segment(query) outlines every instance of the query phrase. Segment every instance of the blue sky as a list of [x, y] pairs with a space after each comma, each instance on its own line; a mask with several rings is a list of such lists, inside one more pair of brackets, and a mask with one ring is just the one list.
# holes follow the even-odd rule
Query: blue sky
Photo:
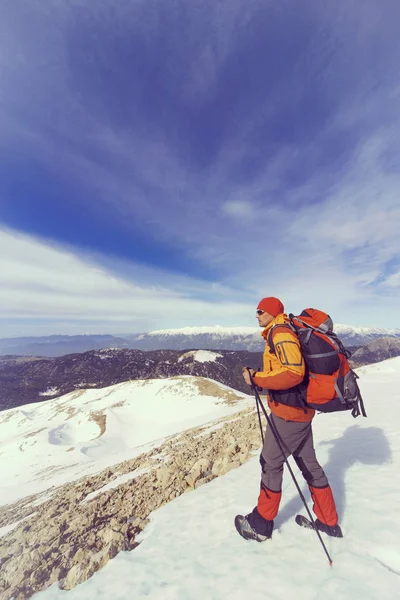
[[137, 331], [193, 325], [253, 325], [255, 304], [265, 295], [280, 296], [291, 313], [312, 305], [326, 310], [337, 323], [399, 327], [400, 256], [400, 80], [399, 3], [394, 0], [357, 2], [209, 0], [76, 0], [66, 3], [59, 0], [2, 0], [0, 31], [0, 243], [1, 250], [0, 335]]

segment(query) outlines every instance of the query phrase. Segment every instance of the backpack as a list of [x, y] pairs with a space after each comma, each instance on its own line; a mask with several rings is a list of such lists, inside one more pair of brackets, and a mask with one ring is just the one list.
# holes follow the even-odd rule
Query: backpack
[[[305, 378], [298, 388], [300, 399], [303, 408], [308, 407], [324, 413], [346, 410], [351, 410], [354, 418], [361, 414], [366, 417], [363, 400], [357, 382], [358, 376], [351, 368], [348, 361], [350, 354], [333, 331], [333, 322], [329, 315], [317, 309], [307, 308], [298, 316], [289, 313], [289, 322], [285, 325], [295, 332], [299, 340], [306, 368]], [[268, 344], [272, 353], [276, 354], [273, 339], [273, 326], [268, 335]]]

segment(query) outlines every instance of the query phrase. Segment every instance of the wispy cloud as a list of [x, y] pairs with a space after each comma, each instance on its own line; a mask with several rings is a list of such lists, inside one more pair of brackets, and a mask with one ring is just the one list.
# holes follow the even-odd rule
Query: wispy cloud
[[145, 331], [167, 325], [173, 327], [182, 324], [233, 324], [238, 317], [243, 321], [248, 318], [248, 306], [230, 290], [220, 285], [211, 286], [201, 300], [201, 287], [203, 283], [195, 279], [164, 274], [158, 270], [130, 264], [127, 274], [128, 265], [111, 263], [106, 267], [83, 252], [79, 255], [74, 250], [43, 242], [16, 232], [0, 230], [0, 267], [1, 275], [0, 298], [0, 336], [22, 334], [18, 321], [34, 321], [25, 333], [38, 334], [46, 324], [73, 333], [92, 332]]

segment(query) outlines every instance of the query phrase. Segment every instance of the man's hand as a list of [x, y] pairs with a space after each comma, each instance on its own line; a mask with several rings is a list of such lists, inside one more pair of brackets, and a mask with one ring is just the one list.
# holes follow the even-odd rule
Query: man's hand
[[254, 375], [256, 371], [247, 367], [244, 367], [242, 373], [242, 375], [245, 381], [248, 385], [251, 385], [251, 382], [249, 373], [250, 371], [251, 376], [255, 376]]

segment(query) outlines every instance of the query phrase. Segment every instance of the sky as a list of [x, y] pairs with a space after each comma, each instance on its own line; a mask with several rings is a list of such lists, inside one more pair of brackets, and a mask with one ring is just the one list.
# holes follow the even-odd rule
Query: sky
[[396, 0], [374, 0], [338, 2], [245, 0], [96, 0], [1, 0], [0, 37], [0, 336], [130, 332], [198, 325], [255, 325], [254, 311], [260, 298], [271, 295], [281, 298], [289, 312], [297, 313], [307, 306], [322, 308], [338, 323], [399, 328], [400, 229], [400, 44], [398, 37], [400, 6]]

